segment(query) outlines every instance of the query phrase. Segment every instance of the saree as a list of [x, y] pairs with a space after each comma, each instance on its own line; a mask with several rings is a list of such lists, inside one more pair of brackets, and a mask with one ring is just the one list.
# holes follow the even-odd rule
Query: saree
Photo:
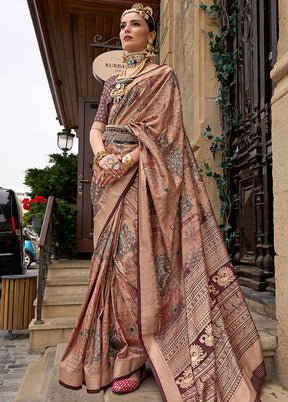
[[87, 294], [60, 364], [60, 384], [78, 390], [84, 383], [89, 393], [97, 392], [110, 386], [113, 381], [128, 377], [148, 360], [159, 388], [163, 401], [173, 402], [188, 401], [258, 401], [265, 370], [259, 337], [241, 291], [209, 201], [206, 190], [183, 125], [181, 100], [178, 82], [174, 71], [165, 64], [135, 78], [121, 101], [112, 105], [103, 139], [104, 145], [109, 152], [123, 155], [139, 146], [140, 152], [139, 164], [135, 166], [121, 179], [103, 189], [95, 185], [96, 167], [91, 192], [94, 214], [94, 248]]

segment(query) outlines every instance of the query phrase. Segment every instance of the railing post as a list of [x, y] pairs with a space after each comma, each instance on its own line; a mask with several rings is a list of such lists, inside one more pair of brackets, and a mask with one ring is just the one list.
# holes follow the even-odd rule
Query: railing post
[[54, 196], [49, 196], [48, 201], [43, 223], [40, 235], [39, 246], [40, 250], [39, 255], [39, 266], [38, 281], [37, 304], [37, 309], [36, 320], [33, 324], [42, 324], [44, 323], [41, 317], [42, 306], [47, 275], [48, 269], [48, 265], [51, 261], [52, 241], [52, 226], [53, 212]]

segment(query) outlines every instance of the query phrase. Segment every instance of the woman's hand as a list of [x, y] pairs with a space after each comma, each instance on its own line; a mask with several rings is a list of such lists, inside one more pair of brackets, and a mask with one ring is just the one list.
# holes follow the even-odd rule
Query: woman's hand
[[96, 184], [103, 188], [110, 184], [114, 183], [117, 180], [121, 179], [128, 170], [126, 166], [121, 163], [121, 157], [114, 154], [110, 154], [101, 159], [98, 166], [102, 169], [98, 175], [96, 179]]

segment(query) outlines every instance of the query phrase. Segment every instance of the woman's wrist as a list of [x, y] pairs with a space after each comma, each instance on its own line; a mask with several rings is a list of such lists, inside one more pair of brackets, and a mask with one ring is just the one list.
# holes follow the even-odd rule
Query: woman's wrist
[[122, 165], [123, 164], [127, 169], [128, 167], [128, 169], [134, 165], [134, 161], [130, 153], [126, 154], [121, 158]]
[[94, 162], [95, 166], [99, 166], [100, 161], [106, 156], [109, 155], [109, 152], [102, 150], [100, 151], [96, 151], [94, 158]]

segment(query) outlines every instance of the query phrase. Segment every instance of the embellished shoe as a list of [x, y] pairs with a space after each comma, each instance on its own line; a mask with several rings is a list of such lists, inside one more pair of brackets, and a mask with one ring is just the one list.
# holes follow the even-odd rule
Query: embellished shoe
[[133, 376], [133, 374], [127, 379], [120, 380], [113, 383], [112, 390], [115, 393], [121, 394], [125, 394], [133, 391], [139, 388], [140, 384], [147, 376], [146, 369], [145, 371], [145, 366], [143, 366], [139, 369], [141, 370], [140, 375], [140, 379], [138, 380], [130, 380], [129, 378]]

